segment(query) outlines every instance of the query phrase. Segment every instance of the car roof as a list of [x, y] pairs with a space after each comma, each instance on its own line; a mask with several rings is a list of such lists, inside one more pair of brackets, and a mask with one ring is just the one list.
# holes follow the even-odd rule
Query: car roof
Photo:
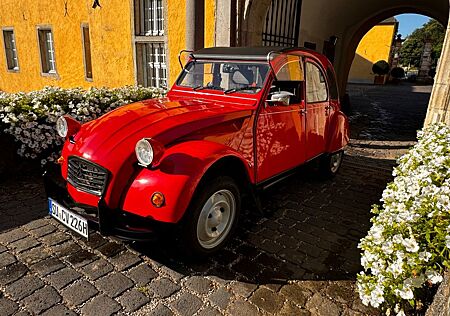
[[267, 61], [268, 54], [272, 52], [277, 53], [282, 53], [307, 52], [314, 55], [319, 54], [316, 52], [305, 48], [291, 47], [285, 47], [263, 46], [261, 47], [216, 47], [204, 48], [191, 53], [191, 56], [195, 59], [216, 59], [239, 60], [250, 60]]

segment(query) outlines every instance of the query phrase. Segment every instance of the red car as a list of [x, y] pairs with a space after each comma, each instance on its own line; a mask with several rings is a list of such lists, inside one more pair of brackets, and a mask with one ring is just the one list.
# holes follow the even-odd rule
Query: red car
[[134, 240], [148, 239], [160, 231], [174, 228], [183, 247], [197, 254], [210, 254], [220, 249], [229, 238], [237, 224], [243, 195], [257, 202], [259, 193], [270, 185], [291, 174], [300, 166], [316, 158], [320, 159], [320, 172], [328, 176], [335, 175], [341, 164], [344, 148], [348, 141], [348, 120], [341, 110], [333, 65], [322, 55], [313, 51], [297, 48], [204, 48], [189, 54], [189, 60], [176, 82], [164, 98], [143, 101], [121, 107], [83, 125], [66, 115], [57, 120], [57, 132], [66, 139], [56, 173], [48, 171], [45, 178], [50, 214], [88, 239], [89, 229], [96, 229], [103, 233]]

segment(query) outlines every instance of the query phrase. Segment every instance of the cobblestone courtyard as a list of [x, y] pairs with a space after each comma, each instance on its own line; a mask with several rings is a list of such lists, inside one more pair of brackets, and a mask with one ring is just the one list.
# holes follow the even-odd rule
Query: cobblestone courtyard
[[0, 316], [33, 314], [56, 315], [108, 315], [112, 314], [161, 315], [377, 315], [376, 311], [363, 307], [354, 290], [355, 275], [360, 271], [358, 241], [369, 229], [370, 206], [380, 200], [381, 193], [391, 176], [394, 159], [414, 143], [416, 129], [420, 128], [424, 118], [431, 87], [395, 86], [380, 87], [351, 85], [349, 89], [353, 106], [351, 117], [352, 139], [340, 173], [334, 180], [326, 181], [317, 179], [313, 166], [308, 166], [298, 174], [265, 193], [263, 202], [267, 215], [263, 216], [249, 210], [244, 212], [237, 235], [223, 252], [205, 261], [196, 261], [181, 257], [171, 245], [162, 240], [152, 243], [126, 243], [92, 233], [89, 241], [82, 239], [47, 216], [46, 202], [41, 179], [35, 176], [23, 176], [0, 183]]

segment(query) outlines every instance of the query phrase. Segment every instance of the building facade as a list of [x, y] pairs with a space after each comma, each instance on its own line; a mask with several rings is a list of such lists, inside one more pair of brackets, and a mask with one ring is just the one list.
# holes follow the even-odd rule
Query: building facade
[[398, 28], [398, 21], [394, 18], [390, 18], [376, 25], [363, 37], [358, 46], [355, 55], [355, 57], [351, 66], [349, 75], [348, 82], [353, 83], [374, 83], [375, 75], [372, 71], [373, 64], [382, 59], [392, 65], [393, 53], [395, 39]]
[[[161, 87], [170, 85], [176, 78], [180, 70], [178, 59], [178, 52], [185, 48], [186, 0], [97, 0], [66, 0], [62, 1], [2, 0], [0, 4], [0, 26], [2, 31], [0, 42], [2, 48], [0, 54], [0, 90], [8, 92], [39, 90], [45, 86], [76, 87], [114, 87], [136, 84]], [[215, 0], [206, 0], [204, 7], [205, 30], [204, 39], [204, 46], [212, 46], [214, 42]]]

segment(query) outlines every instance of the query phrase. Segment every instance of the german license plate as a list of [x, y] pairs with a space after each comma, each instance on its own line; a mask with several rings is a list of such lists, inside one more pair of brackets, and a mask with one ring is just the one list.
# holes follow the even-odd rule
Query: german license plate
[[88, 224], [87, 220], [77, 214], [76, 214], [65, 208], [49, 197], [48, 202], [49, 214], [55, 218], [63, 224], [81, 235], [86, 238], [88, 238]]

